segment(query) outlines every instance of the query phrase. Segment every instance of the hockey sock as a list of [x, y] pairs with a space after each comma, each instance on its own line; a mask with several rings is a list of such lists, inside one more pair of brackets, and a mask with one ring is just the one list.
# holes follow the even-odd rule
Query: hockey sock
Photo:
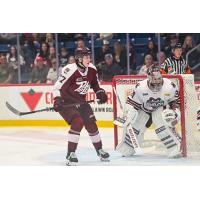
[[77, 148], [78, 142], [80, 137], [80, 133], [83, 127], [83, 120], [81, 118], [77, 118], [73, 120], [71, 124], [71, 128], [68, 133], [68, 152], [75, 152]]
[[96, 123], [93, 123], [85, 125], [85, 127], [88, 132], [92, 142], [96, 150], [102, 149], [102, 143], [99, 131], [98, 130]]

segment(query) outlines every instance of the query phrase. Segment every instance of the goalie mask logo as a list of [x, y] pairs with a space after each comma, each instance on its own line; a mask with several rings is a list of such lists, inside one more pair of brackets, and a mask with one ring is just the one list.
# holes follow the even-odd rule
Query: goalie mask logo
[[161, 98], [157, 98], [155, 99], [152, 97], [150, 97], [149, 100], [148, 99], [146, 103], [148, 107], [152, 107], [154, 110], [158, 108], [159, 107], [164, 106], [164, 102]]

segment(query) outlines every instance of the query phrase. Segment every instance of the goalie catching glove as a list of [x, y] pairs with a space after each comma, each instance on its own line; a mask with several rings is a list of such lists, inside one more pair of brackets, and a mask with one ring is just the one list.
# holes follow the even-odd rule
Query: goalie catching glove
[[173, 127], [177, 124], [180, 119], [180, 112], [177, 108], [174, 110], [170, 109], [166, 109], [162, 111], [162, 118], [165, 124], [169, 127]]
[[96, 92], [96, 96], [98, 101], [97, 100], [98, 104], [103, 104], [107, 102], [107, 98], [108, 99], [104, 89], [101, 88], [101, 89]]

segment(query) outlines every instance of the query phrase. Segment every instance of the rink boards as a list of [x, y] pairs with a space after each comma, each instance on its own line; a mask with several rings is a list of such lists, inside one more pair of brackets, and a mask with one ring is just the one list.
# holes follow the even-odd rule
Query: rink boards
[[[59, 114], [55, 112], [43, 112], [19, 117], [8, 110], [5, 104], [7, 100], [12, 106], [21, 111], [25, 111], [26, 112], [53, 106], [52, 85], [48, 85], [44, 84], [36, 85], [28, 84], [30, 85], [19, 84], [21, 85], [0, 85], [0, 94], [1, 98], [0, 105], [1, 114], [0, 115], [0, 126], [66, 126], [66, 124]], [[97, 103], [91, 103], [91, 105], [96, 117], [98, 125], [101, 127], [113, 127], [113, 92], [111, 83], [102, 83], [100, 87], [104, 88], [108, 96], [108, 100], [106, 104], [102, 105], [98, 105]], [[91, 89], [87, 94], [87, 100], [92, 100], [96, 98], [95, 94]], [[200, 82], [195, 82], [198, 98], [200, 101]]]
[[[48, 107], [52, 107], [53, 105], [52, 85], [41, 84], [39, 85], [27, 85], [21, 84], [19, 85], [0, 85], [0, 97], [1, 95], [0, 108], [1, 112], [0, 117], [0, 126], [66, 126], [65, 122], [58, 113], [52, 111], [48, 112], [44, 112], [22, 116], [18, 116], [9, 111], [4, 103], [7, 101], [15, 108], [20, 111], [27, 112]], [[109, 83], [103, 83], [100, 87], [104, 88], [108, 96], [108, 100], [106, 104], [102, 105], [98, 105], [97, 103], [91, 103], [91, 106], [96, 116], [97, 122], [100, 127], [113, 127], [113, 100], [112, 85]], [[96, 96], [92, 89], [87, 94], [87, 101], [92, 100], [96, 98]]]

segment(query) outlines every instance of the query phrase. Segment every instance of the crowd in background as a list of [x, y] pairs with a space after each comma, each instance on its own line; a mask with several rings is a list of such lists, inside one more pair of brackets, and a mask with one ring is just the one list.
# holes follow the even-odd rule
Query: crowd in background
[[[86, 47], [91, 48], [88, 44], [91, 44], [91, 34], [58, 34], [58, 49], [59, 55], [56, 55], [56, 49], [55, 34], [49, 33], [40, 34], [38, 33], [26, 33], [24, 34], [20, 34], [20, 56], [17, 55], [16, 40], [15, 38], [8, 42], [3, 38], [0, 39], [0, 45], [3, 44], [8, 46], [7, 50], [2, 50], [0, 53], [0, 83], [17, 83], [19, 82], [18, 78], [20, 73], [21, 77], [21, 83], [55, 83], [58, 76], [64, 66], [75, 62], [74, 51], [78, 48]], [[135, 45], [134, 40], [130, 40], [129, 45], [129, 54], [128, 54], [130, 69], [130, 74], [136, 74], [145, 75], [148, 67], [158, 63], [162, 64], [166, 58], [171, 55], [172, 49], [177, 42], [182, 43], [183, 57], [186, 58], [187, 53], [199, 43], [200, 34], [161, 34], [162, 42], [160, 52], [158, 52], [157, 34], [152, 34], [153, 37], [148, 37], [140, 53], [140, 61], [138, 61], [137, 45]], [[94, 39], [99, 45], [94, 47], [94, 63], [97, 68], [100, 81], [112, 81], [112, 77], [115, 75], [123, 75], [127, 74], [127, 55], [126, 34], [107, 34], [103, 33], [101, 34], [94, 34], [92, 35]], [[190, 55], [190, 65], [194, 65], [200, 61], [199, 50]], [[74, 44], [69, 49], [66, 44]], [[193, 74], [198, 74], [198, 68]], [[138, 33], [136, 37], [140, 36]], [[20, 72], [18, 69], [20, 65]], [[57, 58], [59, 62], [57, 64]]]

